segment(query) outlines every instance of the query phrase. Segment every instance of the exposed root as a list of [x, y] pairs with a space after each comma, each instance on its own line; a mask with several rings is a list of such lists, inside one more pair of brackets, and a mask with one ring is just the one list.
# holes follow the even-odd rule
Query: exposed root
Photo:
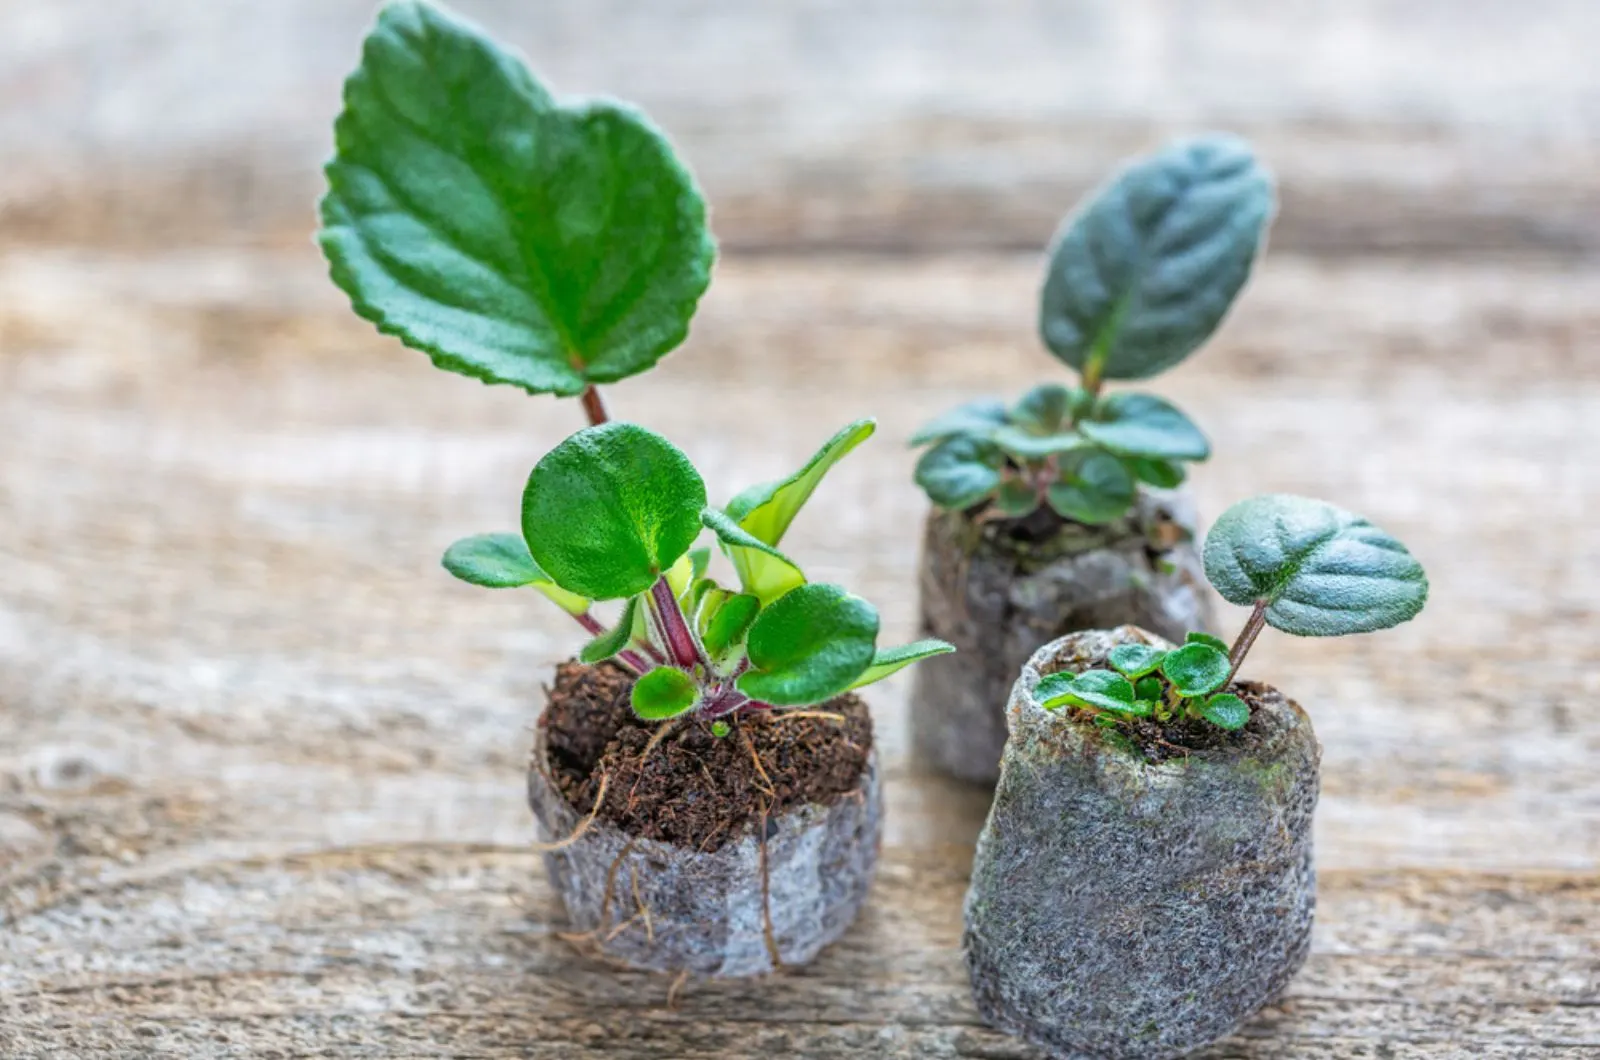
[[[636, 839], [631, 837], [608, 868], [601, 906], [597, 918], [597, 924], [602, 926], [607, 923], [607, 919], [617, 876], [621, 866], [633, 849]], [[597, 925], [596, 931], [600, 930]]]
[[602, 773], [593, 808], [585, 818], [581, 820], [573, 832], [563, 839], [547, 843], [534, 843], [533, 850], [537, 853], [548, 853], [563, 849], [579, 840], [595, 822], [600, 814], [610, 778], [609, 774]]
[[603, 937], [602, 942], [609, 943], [642, 919], [639, 913], [627, 919], [618, 923], [614, 928]]
[[791, 711], [774, 712], [773, 717], [774, 722], [800, 718], [810, 718], [831, 721], [840, 725], [845, 724], [847, 720], [843, 714], [831, 712], [807, 710], [789, 710]]
[[653, 921], [649, 906], [643, 899], [640, 887], [636, 864], [629, 862], [632, 891], [636, 906], [637, 916], [643, 918], [648, 944], [654, 945], [654, 936]]
[[763, 939], [775, 972], [783, 967], [771, 915], [770, 896], [770, 876], [768, 860], [768, 818], [770, 803], [764, 803], [761, 812], [761, 839], [759, 845], [762, 903], [763, 929]]
[[666, 1002], [668, 1008], [675, 1011], [678, 1006], [680, 993], [690, 980], [690, 970], [685, 968], [674, 979], [668, 990]]
[[[759, 755], [753, 743], [746, 732], [741, 727], [739, 734], [749, 752], [762, 785], [760, 789], [770, 799], [776, 797], [776, 790], [770, 778], [760, 760]], [[763, 814], [763, 825], [765, 825], [765, 808]]]

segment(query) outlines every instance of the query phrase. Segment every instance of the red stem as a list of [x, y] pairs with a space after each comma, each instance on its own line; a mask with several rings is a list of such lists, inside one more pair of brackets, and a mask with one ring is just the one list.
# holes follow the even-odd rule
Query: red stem
[[670, 584], [665, 577], [661, 577], [651, 588], [652, 612], [657, 621], [658, 627], [675, 664], [690, 670], [702, 662], [694, 636], [688, 627]]
[[1250, 616], [1230, 650], [1229, 655], [1231, 668], [1223, 687], [1232, 681], [1245, 657], [1265, 625], [1265, 612], [1270, 603], [1266, 600], [1257, 600]]
[[591, 426], [595, 426], [608, 422], [609, 416], [599, 392], [592, 384], [585, 388], [581, 396], [582, 404]]

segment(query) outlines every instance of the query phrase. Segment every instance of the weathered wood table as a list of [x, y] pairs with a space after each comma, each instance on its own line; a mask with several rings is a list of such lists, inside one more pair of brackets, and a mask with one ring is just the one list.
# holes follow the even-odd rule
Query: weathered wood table
[[[913, 769], [903, 676], [873, 692], [890, 782], [885, 864], [860, 926], [814, 965], [764, 982], [692, 984], [671, 1008], [665, 978], [611, 971], [563, 944], [522, 799], [523, 763], [543, 681], [575, 635], [536, 595], [483, 593], [450, 581], [435, 558], [456, 535], [513, 524], [522, 476], [578, 420], [578, 409], [443, 375], [348, 316], [307, 239], [327, 118], [368, 6], [358, 0], [251, 5], [180, 0], [117, 16], [89, 0], [0, 4], [0, 1057], [451, 1057], [455, 1058], [1036, 1057], [976, 1020], [959, 954], [960, 904], [985, 795]], [[786, 470], [846, 418], [877, 413], [881, 435], [836, 472], [789, 542], [816, 577], [847, 582], [881, 605], [889, 635], [912, 636], [920, 498], [901, 441], [923, 418], [975, 392], [1011, 393], [1056, 371], [1031, 338], [1038, 249], [1059, 213], [1113, 158], [1176, 129], [1224, 123], [1254, 136], [1283, 179], [1285, 206], [1269, 259], [1218, 343], [1158, 384], [1210, 429], [1218, 456], [1195, 476], [1208, 513], [1251, 491], [1305, 491], [1355, 507], [1411, 544], [1434, 576], [1429, 611], [1397, 632], [1325, 643], [1266, 636], [1251, 663], [1308, 705], [1326, 749], [1314, 955], [1285, 998], [1206, 1058], [1594, 1058], [1600, 1049], [1600, 333], [1600, 113], [1591, 3], [1375, 2], [1316, 14], [1301, 5], [1096, 3], [985, 6], [817, 3], [463, 4], [525, 47], [562, 86], [636, 97], [678, 135], [706, 182], [727, 252], [690, 343], [652, 375], [612, 389], [613, 411], [664, 430], [696, 457], [718, 497]]]

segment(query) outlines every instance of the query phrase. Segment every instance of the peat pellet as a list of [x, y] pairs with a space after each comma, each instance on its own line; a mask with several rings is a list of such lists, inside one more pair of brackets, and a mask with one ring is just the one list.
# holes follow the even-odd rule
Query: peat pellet
[[977, 1008], [988, 1023], [1071, 1060], [1160, 1060], [1185, 1054], [1230, 1033], [1282, 990], [1307, 955], [1314, 905], [1312, 818], [1318, 794], [1320, 747], [1300, 706], [1268, 686], [1242, 681], [1231, 687], [1253, 706], [1250, 724], [1194, 750], [1167, 748], [1158, 756], [1059, 710], [1045, 712], [1032, 695], [1043, 674], [1099, 666], [1115, 644], [1131, 642], [1170, 646], [1141, 630], [1127, 628], [1074, 634], [1042, 647], [1022, 669], [1008, 707], [1010, 734], [991, 812], [979, 839], [965, 910], [965, 950]]
[[1188, 631], [1212, 631], [1214, 619], [1194, 538], [1196, 517], [1188, 492], [1143, 489], [1127, 516], [1099, 528], [1065, 521], [1043, 508], [1024, 521], [986, 520], [968, 513], [934, 509], [927, 518], [920, 568], [921, 635], [949, 640], [958, 651], [920, 662], [914, 670], [911, 697], [913, 749], [918, 759], [962, 780], [993, 784], [1006, 738], [1005, 707], [1018, 672], [1040, 645], [1071, 632], [1133, 624], [1180, 642]]

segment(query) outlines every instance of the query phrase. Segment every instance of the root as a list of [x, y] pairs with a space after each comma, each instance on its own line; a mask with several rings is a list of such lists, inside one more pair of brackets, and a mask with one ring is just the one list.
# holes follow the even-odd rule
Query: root
[[647, 944], [654, 945], [653, 919], [648, 904], [644, 901], [641, 893], [636, 865], [630, 862], [629, 867], [633, 896], [636, 904], [637, 916], [642, 917], [646, 932]]
[[[776, 797], [776, 792], [771, 780], [761, 762], [753, 742], [741, 727], [740, 736], [749, 752], [757, 773], [763, 785], [760, 790], [770, 799]], [[764, 807], [763, 812], [763, 823], [764, 825], [766, 811]]]
[[669, 1009], [674, 1010], [678, 1007], [680, 993], [691, 977], [689, 969], [685, 968], [674, 979], [668, 990], [666, 1004]]
[[847, 720], [843, 714], [831, 712], [807, 710], [793, 710], [773, 713], [773, 722], [799, 718], [810, 718], [831, 721], [842, 726]]
[[762, 903], [763, 929], [763, 939], [775, 972], [783, 967], [771, 915], [770, 896], [770, 876], [768, 858], [768, 815], [770, 803], [762, 805], [761, 818], [761, 839], [759, 845]]
[[[636, 839], [631, 837], [608, 868], [602, 902], [597, 919], [598, 925], [602, 926], [606, 924], [616, 879], [621, 866], [633, 849]], [[597, 925], [596, 932], [601, 929]]]
[[553, 842], [532, 844], [535, 853], [548, 853], [560, 850], [571, 845], [581, 838], [593, 824], [600, 814], [610, 778], [609, 774], [602, 773], [593, 808], [590, 812], [566, 838]]

